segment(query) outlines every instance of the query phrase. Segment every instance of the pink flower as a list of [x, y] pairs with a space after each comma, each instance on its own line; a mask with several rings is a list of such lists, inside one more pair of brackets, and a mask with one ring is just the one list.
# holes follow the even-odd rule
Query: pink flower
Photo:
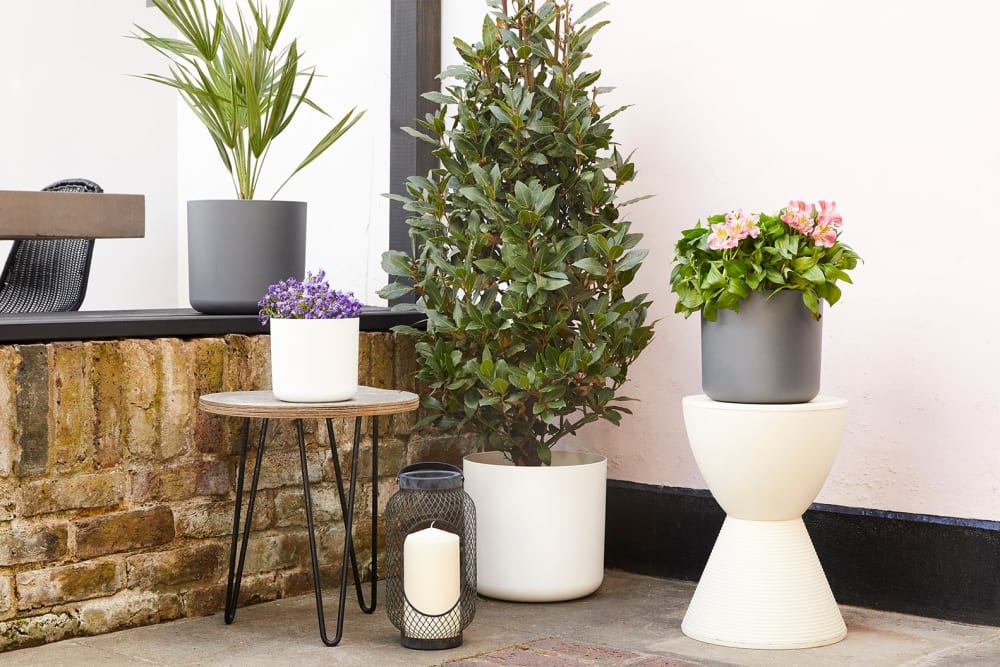
[[790, 201], [788, 205], [781, 216], [781, 220], [797, 231], [807, 235], [812, 231], [814, 224], [812, 216], [813, 208], [802, 201]]
[[842, 217], [836, 210], [836, 202], [819, 201], [813, 206], [816, 211], [816, 226], [827, 225], [837, 230], [842, 227]]
[[736, 247], [738, 240], [732, 236], [729, 223], [716, 223], [711, 226], [712, 231], [709, 235], [708, 245], [710, 249], [717, 250], [721, 250]]
[[829, 248], [833, 246], [837, 241], [838, 235], [838, 228], [831, 222], [820, 218], [810, 236], [815, 242], [817, 246]]
[[730, 234], [738, 241], [749, 237], [756, 238], [761, 233], [758, 225], [759, 219], [759, 214], [746, 215], [741, 208], [726, 214], [726, 223], [729, 227]]

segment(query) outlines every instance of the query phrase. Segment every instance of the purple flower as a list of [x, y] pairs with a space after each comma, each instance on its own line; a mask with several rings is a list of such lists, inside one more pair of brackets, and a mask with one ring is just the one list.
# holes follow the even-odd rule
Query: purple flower
[[359, 317], [363, 305], [352, 293], [331, 289], [325, 278], [325, 272], [321, 270], [316, 274], [307, 271], [306, 279], [301, 282], [293, 277], [269, 286], [267, 293], [259, 302], [259, 321], [266, 325], [270, 318], [289, 319], [341, 319]]

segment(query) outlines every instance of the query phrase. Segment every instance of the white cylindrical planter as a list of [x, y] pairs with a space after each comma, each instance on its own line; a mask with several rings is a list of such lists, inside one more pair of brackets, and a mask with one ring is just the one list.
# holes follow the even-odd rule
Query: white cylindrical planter
[[601, 586], [604, 574], [604, 540], [607, 461], [603, 456], [588, 453], [553, 451], [552, 466], [513, 466], [499, 451], [467, 455], [464, 460], [465, 490], [475, 503], [477, 520], [477, 590], [482, 595], [497, 599], [526, 602], [547, 602], [576, 599], [593, 593]]
[[358, 388], [359, 318], [329, 319], [292, 319], [270, 318], [272, 389], [276, 399], [295, 402], [332, 402], [348, 400], [354, 396]]
[[807, 648], [834, 643], [846, 637], [846, 627], [801, 517], [816, 497], [832, 467], [846, 419], [847, 400], [820, 396], [807, 403], [762, 405], [716, 402], [703, 395], [683, 398], [684, 419], [691, 447], [703, 477], [727, 516], [681, 626], [688, 637], [709, 643], [746, 648], [769, 649]]

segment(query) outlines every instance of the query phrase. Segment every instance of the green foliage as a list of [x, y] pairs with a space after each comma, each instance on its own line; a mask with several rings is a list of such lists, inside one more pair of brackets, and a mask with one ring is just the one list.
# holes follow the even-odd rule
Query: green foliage
[[[168, 59], [170, 66], [168, 75], [146, 74], [141, 77], [176, 89], [210, 134], [222, 161], [232, 177], [239, 199], [252, 199], [271, 143], [287, 127], [302, 104], [329, 115], [306, 96], [315, 76], [314, 68], [300, 65], [297, 40], [279, 48], [278, 40], [295, 0], [281, 0], [273, 20], [263, 0], [246, 0], [250, 18], [237, 8], [235, 16], [226, 15], [218, 0], [212, 0], [209, 7], [204, 0], [152, 0], [153, 4], [180, 32], [181, 39], [159, 37], [139, 26], [133, 37], [145, 43]], [[364, 113], [352, 109], [331, 128], [274, 193], [273, 197], [293, 176], [323, 153], [359, 120]]]
[[388, 299], [414, 292], [427, 315], [427, 332], [409, 331], [418, 337], [419, 378], [429, 384], [424, 422], [451, 431], [466, 430], [519, 465], [549, 464], [551, 447], [562, 437], [599, 418], [617, 424], [628, 411], [618, 393], [632, 363], [653, 337], [645, 294], [626, 299], [623, 292], [637, 272], [646, 254], [615, 201], [620, 188], [635, 177], [634, 164], [615, 149], [609, 119], [621, 109], [605, 114], [595, 102], [599, 73], [582, 70], [589, 43], [602, 22], [585, 28], [570, 21], [567, 2], [491, 1], [492, 13], [483, 21], [482, 42], [470, 45], [456, 38], [454, 43], [464, 63], [443, 73], [457, 82], [424, 96], [442, 106], [408, 132], [433, 144], [441, 165], [427, 176], [408, 178], [406, 204], [415, 259], [397, 251], [384, 254], [383, 267], [400, 279], [379, 293]]
[[674, 312], [683, 313], [685, 317], [700, 311], [706, 320], [716, 321], [720, 309], [739, 310], [740, 302], [753, 291], [797, 290], [802, 292], [803, 302], [817, 321], [821, 317], [820, 299], [832, 306], [842, 297], [837, 281], [852, 282], [847, 271], [856, 267], [860, 257], [848, 246], [837, 239], [830, 248], [820, 245], [811, 237], [787, 225], [781, 218], [787, 208], [774, 215], [759, 214], [759, 236], [742, 238], [733, 248], [715, 249], [708, 246], [713, 227], [727, 224], [725, 213], [707, 218], [709, 226], [698, 225], [683, 232], [675, 247], [675, 262], [670, 277], [671, 288], [679, 297]]

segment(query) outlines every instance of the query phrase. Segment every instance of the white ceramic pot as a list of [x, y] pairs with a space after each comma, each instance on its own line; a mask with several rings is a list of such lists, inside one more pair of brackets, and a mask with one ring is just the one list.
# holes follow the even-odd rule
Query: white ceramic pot
[[358, 388], [359, 318], [331, 319], [291, 319], [271, 318], [270, 323], [272, 389], [276, 399], [295, 402], [331, 402], [348, 400], [354, 396]]
[[589, 453], [554, 451], [551, 466], [513, 466], [499, 451], [467, 455], [464, 460], [465, 490], [475, 503], [477, 520], [477, 589], [479, 594], [496, 599], [526, 602], [547, 602], [576, 599], [593, 593], [601, 586], [604, 574], [604, 540], [607, 461], [605, 457]]

